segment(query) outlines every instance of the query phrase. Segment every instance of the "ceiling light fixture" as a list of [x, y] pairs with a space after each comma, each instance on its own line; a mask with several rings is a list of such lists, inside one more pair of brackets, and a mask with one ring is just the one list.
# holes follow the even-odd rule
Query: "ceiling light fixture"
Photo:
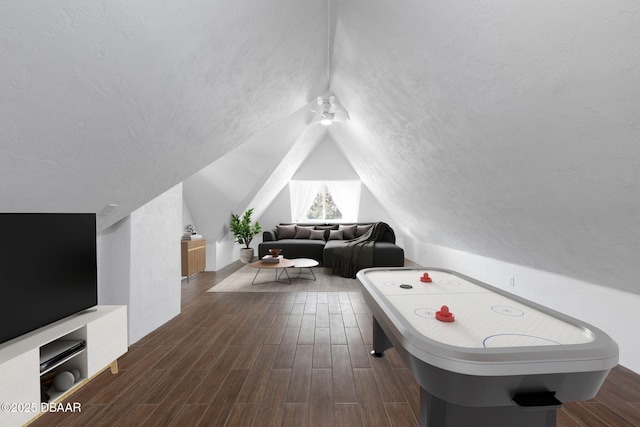
[[325, 126], [329, 126], [334, 122], [339, 122], [349, 120], [349, 116], [347, 112], [336, 100], [335, 96], [329, 96], [325, 97], [317, 97], [317, 104], [322, 107], [317, 111], [312, 109], [311, 111], [317, 114], [314, 118], [314, 125], [319, 123]]
[[323, 113], [322, 116], [323, 116], [321, 120], [320, 121], [321, 124], [327, 126], [331, 125], [333, 123], [334, 115], [333, 113]]

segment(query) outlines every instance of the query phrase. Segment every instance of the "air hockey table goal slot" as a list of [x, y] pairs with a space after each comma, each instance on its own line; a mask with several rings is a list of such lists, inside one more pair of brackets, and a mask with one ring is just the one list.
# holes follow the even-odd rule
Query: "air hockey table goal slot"
[[537, 409], [548, 410], [554, 408], [558, 409], [562, 407], [562, 402], [555, 397], [555, 392], [543, 391], [545, 392], [536, 392], [518, 393], [514, 395], [513, 402], [522, 408], [528, 410], [533, 410]]

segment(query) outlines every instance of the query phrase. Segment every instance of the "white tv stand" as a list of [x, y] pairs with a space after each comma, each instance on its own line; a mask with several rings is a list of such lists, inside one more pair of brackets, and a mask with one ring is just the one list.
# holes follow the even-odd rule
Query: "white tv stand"
[[[59, 402], [68, 396], [107, 368], [111, 368], [112, 373], [117, 373], [117, 358], [123, 355], [128, 350], [127, 323], [127, 306], [97, 306], [43, 327], [0, 345], [0, 402], [3, 406], [0, 410], [0, 426], [21, 426], [41, 414], [41, 375], [46, 375], [49, 371], [77, 369], [81, 376], [70, 389], [63, 393], [57, 392], [52, 388], [48, 393], [50, 397], [49, 403]], [[62, 360], [42, 374], [40, 370], [40, 347], [60, 339], [84, 340], [87, 344], [85, 349]]]

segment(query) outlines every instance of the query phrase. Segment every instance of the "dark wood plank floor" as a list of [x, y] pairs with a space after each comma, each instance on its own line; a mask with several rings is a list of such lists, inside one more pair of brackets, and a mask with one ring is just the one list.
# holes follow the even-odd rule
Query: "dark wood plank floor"
[[[419, 387], [393, 349], [386, 352], [384, 358], [373, 358], [368, 355], [371, 345], [371, 316], [358, 292], [250, 293], [209, 293], [205, 291], [240, 267], [235, 264], [215, 273], [198, 274], [183, 284], [182, 313], [132, 346], [119, 362], [120, 373], [114, 376], [107, 370], [71, 396], [67, 401], [82, 403], [82, 413], [49, 413], [36, 420], [32, 426], [331, 426], [417, 426], [419, 410]], [[558, 412], [557, 426], [640, 426], [640, 376], [618, 365], [612, 372], [596, 397], [590, 401], [565, 404]]]

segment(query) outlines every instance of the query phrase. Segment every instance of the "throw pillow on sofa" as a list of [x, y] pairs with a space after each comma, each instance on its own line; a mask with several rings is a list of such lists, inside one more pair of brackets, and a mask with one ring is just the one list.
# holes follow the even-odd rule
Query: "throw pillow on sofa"
[[356, 236], [356, 232], [357, 226], [355, 225], [339, 225], [339, 230], [343, 230], [343, 238], [346, 240], [354, 239]]
[[368, 224], [370, 225], [357, 225], [356, 234], [355, 232], [355, 237], [359, 237], [365, 234], [372, 226], [372, 224]]
[[329, 240], [329, 230], [335, 230], [339, 229], [337, 224], [332, 224], [334, 225], [317, 225], [315, 226], [315, 230], [324, 230], [325, 234], [324, 235], [324, 240]]
[[277, 225], [278, 240], [283, 239], [291, 239], [295, 238], [296, 230], [296, 226], [294, 225]]
[[309, 239], [312, 240], [325, 240], [325, 231], [323, 230], [311, 230], [311, 233]]
[[343, 230], [330, 230], [329, 240], [342, 240], [344, 239], [343, 234]]
[[313, 230], [313, 227], [304, 227], [295, 225], [295, 239], [309, 239], [311, 235], [311, 231]]

